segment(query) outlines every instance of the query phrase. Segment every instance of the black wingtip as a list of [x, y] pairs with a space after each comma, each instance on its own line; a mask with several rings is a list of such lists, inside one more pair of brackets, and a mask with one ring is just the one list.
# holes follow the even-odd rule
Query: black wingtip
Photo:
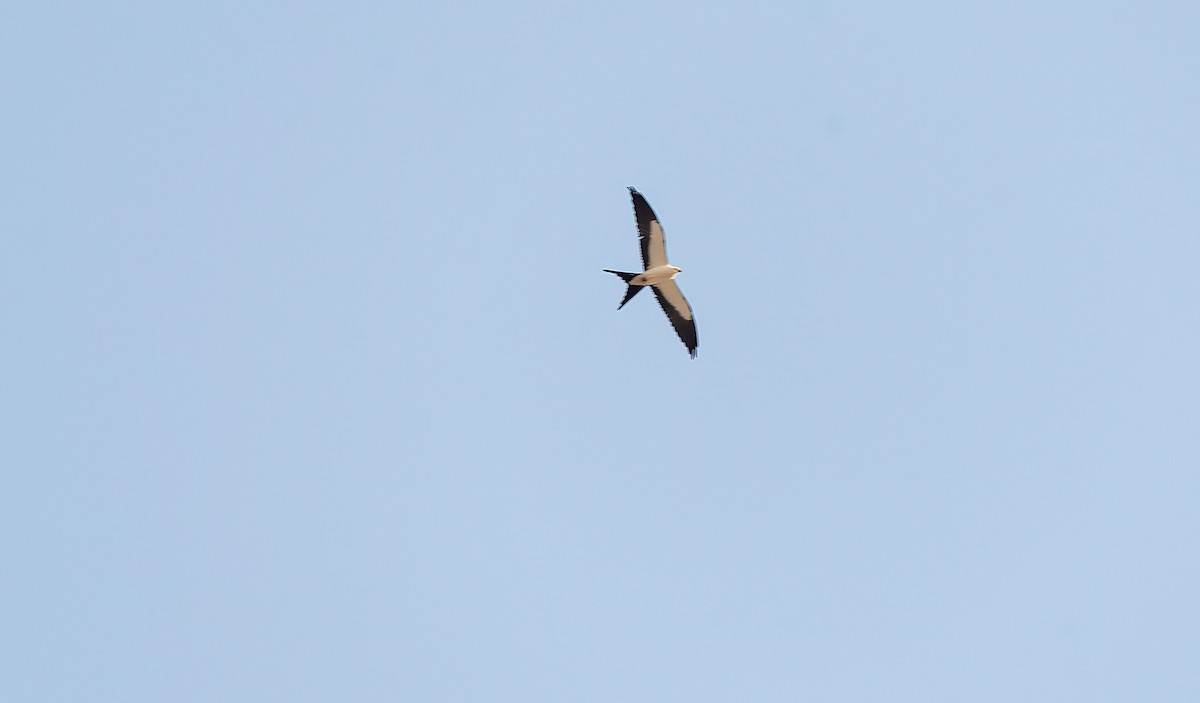
[[635, 187], [631, 186], [628, 186], [628, 190], [633, 194], [639, 193], [638, 192]]

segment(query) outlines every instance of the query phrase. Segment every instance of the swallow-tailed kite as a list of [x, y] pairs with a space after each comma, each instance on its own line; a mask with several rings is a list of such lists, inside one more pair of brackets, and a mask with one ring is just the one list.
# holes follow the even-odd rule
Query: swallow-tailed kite
[[642, 194], [629, 186], [639, 233], [644, 270], [641, 274], [609, 270], [603, 270], [618, 276], [628, 284], [627, 290], [618, 310], [646, 286], [652, 287], [659, 302], [681, 340], [694, 359], [697, 355], [698, 339], [692, 308], [673, 279], [682, 270], [670, 265], [667, 259], [663, 229], [657, 217]]

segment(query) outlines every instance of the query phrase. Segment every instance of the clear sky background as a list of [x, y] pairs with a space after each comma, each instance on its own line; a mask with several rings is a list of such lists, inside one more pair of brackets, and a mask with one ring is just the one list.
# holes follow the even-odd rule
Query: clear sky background
[[[218, 3], [9, 3], [0, 13], [0, 187], [3, 473], [0, 495], [0, 699], [7, 701], [997, 701], [1200, 701], [1200, 6], [1193, 2], [404, 3]], [[640, 264], [628, 185], [644, 192], [666, 226], [668, 250], [699, 321], [699, 359], [691, 361], [651, 296], [616, 311], [623, 284], [600, 270]]]

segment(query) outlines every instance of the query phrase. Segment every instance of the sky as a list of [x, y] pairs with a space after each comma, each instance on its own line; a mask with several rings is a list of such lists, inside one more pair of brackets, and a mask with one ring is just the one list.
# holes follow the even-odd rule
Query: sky
[[[0, 11], [0, 239], [3, 489], [0, 493], [0, 699], [8, 701], [891, 701], [1200, 701], [1200, 314], [1200, 5], [1187, 2], [979, 2], [240, 3], [11, 3]], [[628, 186], [644, 193], [664, 224], [668, 251], [699, 324], [699, 358], [691, 361], [651, 296], [617, 309], [624, 286], [601, 269], [635, 270], [640, 260]]]

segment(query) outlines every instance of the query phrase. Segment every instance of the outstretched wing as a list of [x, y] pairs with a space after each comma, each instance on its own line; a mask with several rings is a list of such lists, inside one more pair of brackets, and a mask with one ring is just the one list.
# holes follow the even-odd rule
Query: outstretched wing
[[638, 229], [644, 266], [646, 270], [668, 263], [665, 248], [665, 242], [663, 229], [657, 217], [644, 197], [632, 187], [629, 187], [633, 203]]
[[663, 283], [652, 286], [659, 303], [666, 314], [679, 337], [688, 350], [692, 358], [697, 357], [698, 339], [692, 308], [673, 279]]

